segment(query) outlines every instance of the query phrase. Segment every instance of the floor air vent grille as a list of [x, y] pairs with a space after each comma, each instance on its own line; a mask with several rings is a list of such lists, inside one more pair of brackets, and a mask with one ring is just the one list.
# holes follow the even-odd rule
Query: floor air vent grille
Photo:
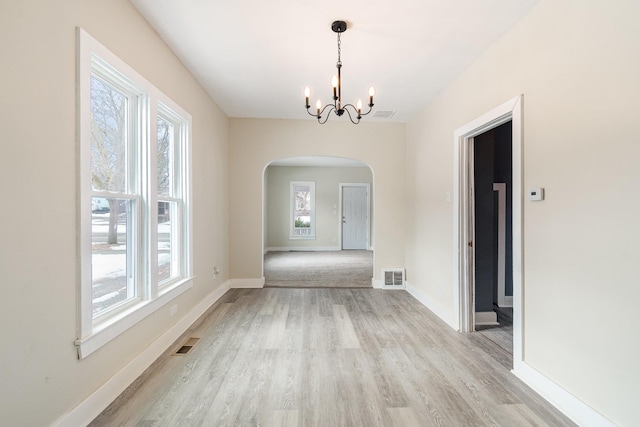
[[185, 355], [189, 353], [198, 342], [201, 338], [194, 338], [192, 337], [187, 340], [184, 344], [179, 347], [173, 355]]

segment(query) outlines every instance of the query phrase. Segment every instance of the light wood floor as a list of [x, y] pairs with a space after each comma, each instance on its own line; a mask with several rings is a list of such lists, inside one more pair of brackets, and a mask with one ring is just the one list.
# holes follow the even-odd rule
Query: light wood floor
[[512, 308], [495, 308], [497, 315], [498, 325], [482, 326], [476, 326], [476, 331], [482, 336], [488, 339], [508, 353], [512, 358], [513, 348], [513, 312]]
[[559, 426], [574, 425], [510, 373], [511, 360], [492, 343], [476, 334], [462, 334], [452, 330], [406, 292], [368, 289], [271, 289], [232, 289], [183, 338], [198, 337], [200, 342], [185, 356], [164, 355], [90, 425], [97, 426], [374, 426]]

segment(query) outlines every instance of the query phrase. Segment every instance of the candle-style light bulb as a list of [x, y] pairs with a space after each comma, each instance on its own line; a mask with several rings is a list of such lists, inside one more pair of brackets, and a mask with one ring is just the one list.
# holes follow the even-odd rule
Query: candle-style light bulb
[[369, 103], [371, 107], [373, 104], [373, 96], [375, 95], [375, 91], [374, 87], [370, 87], [369, 89], [369, 93], [370, 101]]
[[333, 89], [333, 95], [334, 99], [337, 99], [337, 92], [338, 80], [337, 76], [333, 75], [331, 82]]
[[309, 106], [310, 88], [305, 86], [304, 93], [306, 100], [306, 106]]
[[358, 114], [362, 113], [361, 112], [362, 106], [362, 101], [360, 100], [358, 100], [356, 106]]
[[322, 105], [321, 101], [318, 99], [316, 103], [317, 113], [318, 117], [320, 114], [320, 112]]

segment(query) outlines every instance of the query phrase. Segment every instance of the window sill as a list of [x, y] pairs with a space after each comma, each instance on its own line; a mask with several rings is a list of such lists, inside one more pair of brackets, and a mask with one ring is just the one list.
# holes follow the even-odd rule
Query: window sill
[[316, 240], [316, 236], [289, 236], [289, 240]]
[[78, 351], [78, 358], [83, 359], [99, 349], [106, 344], [144, 319], [158, 310], [193, 286], [193, 276], [177, 282], [166, 289], [155, 299], [142, 301], [128, 309], [94, 327], [91, 335], [75, 341]]

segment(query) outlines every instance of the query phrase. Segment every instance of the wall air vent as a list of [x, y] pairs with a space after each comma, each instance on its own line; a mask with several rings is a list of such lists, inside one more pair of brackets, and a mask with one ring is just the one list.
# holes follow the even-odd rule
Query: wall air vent
[[385, 118], [387, 119], [392, 117], [395, 115], [395, 111], [382, 110], [379, 110], [375, 111], [372, 117], [377, 118]]
[[383, 287], [385, 289], [405, 289], [405, 276], [403, 268], [396, 268], [394, 269], [383, 269], [382, 274], [384, 282]]

